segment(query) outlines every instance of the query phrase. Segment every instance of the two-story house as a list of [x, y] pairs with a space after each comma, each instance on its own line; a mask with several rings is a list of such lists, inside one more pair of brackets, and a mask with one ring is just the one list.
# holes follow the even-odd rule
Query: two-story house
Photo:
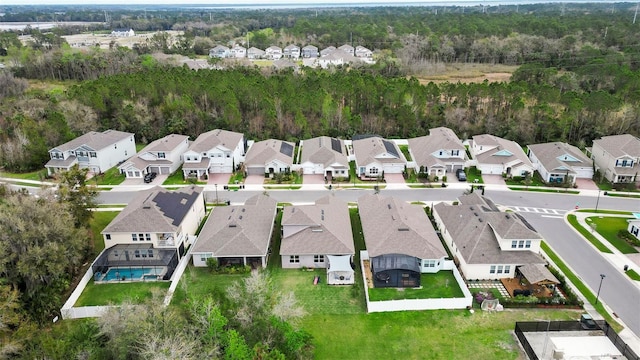
[[488, 279], [513, 278], [522, 266], [536, 267], [539, 272], [544, 272], [547, 279], [555, 279], [545, 267], [546, 261], [539, 255], [542, 236], [530, 225], [522, 220], [518, 214], [501, 212], [492, 201], [475, 192], [459, 197], [459, 205], [451, 205], [444, 203], [436, 204], [433, 209], [433, 216], [445, 243], [456, 260], [465, 278], [469, 280]]
[[593, 146], [591, 150], [591, 156], [594, 162], [596, 169], [608, 180], [613, 183], [625, 183], [640, 182], [639, 171], [640, 173], [640, 139], [630, 134], [607, 136], [593, 141]]
[[213, 58], [219, 58], [221, 59], [231, 57], [231, 50], [227, 47], [223, 45], [218, 45], [209, 50], [209, 56]]
[[45, 166], [49, 175], [62, 171], [67, 171], [76, 164], [81, 168], [88, 168], [90, 172], [96, 173], [102, 173], [124, 161], [135, 154], [136, 148], [134, 134], [130, 133], [113, 130], [107, 130], [103, 132], [90, 132], [82, 135], [73, 140], [53, 148], [49, 150], [50, 159]]
[[480, 170], [482, 174], [505, 174], [508, 176], [525, 176], [527, 173], [532, 175], [534, 170], [532, 164], [520, 145], [513, 141], [505, 139], [489, 134], [475, 135], [472, 142], [471, 151], [476, 162], [476, 167]]
[[349, 163], [346, 150], [342, 140], [324, 136], [314, 138], [302, 141], [302, 152], [300, 162], [304, 174], [322, 174], [328, 179], [335, 177], [343, 177], [345, 178], [349, 176]]
[[348, 44], [344, 44], [344, 45], [338, 47], [338, 49], [344, 51], [344, 52], [349, 54], [355, 56], [355, 48], [352, 46]]
[[320, 51], [320, 57], [328, 55], [337, 49], [336, 48], [335, 46], [330, 46], [321, 50]]
[[466, 156], [465, 148], [462, 142], [451, 129], [444, 127], [430, 129], [429, 135], [410, 139], [408, 141], [410, 154], [416, 165], [415, 172], [420, 172], [435, 176], [443, 176], [450, 172], [455, 173], [456, 170], [464, 168]]
[[280, 140], [270, 139], [254, 143], [246, 153], [244, 165], [246, 171], [248, 175], [258, 175], [282, 173], [289, 171], [293, 163], [293, 156], [295, 144], [291, 142], [287, 142]]
[[282, 268], [327, 268], [327, 284], [351, 284], [355, 282], [354, 270], [351, 266], [355, 250], [349, 215], [348, 204], [332, 195], [328, 195], [317, 200], [314, 205], [289, 206], [284, 208], [282, 214], [282, 238], [280, 250]]
[[373, 59], [373, 52], [367, 48], [363, 46], [356, 46], [355, 51], [355, 56], [359, 58]]
[[312, 45], [305, 45], [301, 50], [301, 56], [304, 58], [316, 58], [319, 56], [319, 52], [317, 47]]
[[243, 58], [247, 57], [247, 49], [241, 45], [235, 44], [231, 50], [230, 49], [231, 57], [238, 58]]
[[368, 137], [370, 138], [359, 139], [352, 142], [353, 151], [355, 156], [356, 174], [361, 178], [375, 178], [383, 176], [384, 173], [391, 174], [399, 174], [404, 171], [407, 161], [395, 142], [377, 137]]
[[244, 134], [219, 129], [215, 129], [201, 134], [191, 144], [188, 149], [183, 155], [183, 174], [185, 178], [192, 174], [198, 178], [207, 178], [209, 173], [231, 173], [244, 161], [245, 149]]
[[282, 48], [281, 48], [277, 46], [271, 46], [266, 49], [265, 50], [265, 57], [268, 59], [272, 60], [276, 60], [281, 59], [283, 55]]
[[575, 185], [576, 179], [593, 179], [593, 162], [581, 151], [576, 147], [567, 143], [561, 142], [548, 143], [528, 145], [528, 156], [537, 171], [545, 182], [552, 183], [561, 183], [568, 181], [570, 185]]
[[290, 58], [296, 60], [300, 58], [301, 54], [301, 49], [297, 45], [291, 44], [290, 44], [283, 49], [283, 57], [288, 58]]
[[169, 280], [180, 259], [186, 254], [186, 250], [195, 240], [195, 235], [199, 225], [205, 216], [205, 204], [202, 187], [191, 186], [172, 191], [156, 186], [150, 189], [138, 192], [128, 205], [101, 231], [105, 245], [105, 249], [92, 266], [96, 280], [106, 281], [117, 280], [146, 280], [148, 275], [155, 279]]
[[251, 60], [261, 59], [265, 58], [266, 54], [264, 50], [259, 49], [255, 47], [250, 47], [247, 51], [247, 58]]
[[191, 253], [194, 266], [200, 267], [207, 266], [207, 258], [216, 258], [220, 266], [236, 265], [249, 266], [256, 268], [262, 268], [266, 267], [270, 252], [269, 247], [274, 227], [277, 207], [277, 201], [264, 194], [251, 196], [243, 205], [219, 206], [213, 209], [201, 231]]
[[118, 167], [121, 173], [125, 174], [127, 178], [143, 178], [145, 174], [149, 173], [164, 174], [170, 174], [176, 171], [182, 165], [183, 161], [182, 155], [188, 150], [189, 143], [188, 136], [175, 134], [171, 134], [154, 141], [148, 145], [135, 155]]
[[368, 194], [358, 198], [358, 205], [364, 238], [372, 272], [374, 287], [420, 287], [421, 273], [435, 273], [444, 269], [447, 253], [425, 212], [422, 206], [407, 203], [392, 197], [386, 197], [379, 194]]

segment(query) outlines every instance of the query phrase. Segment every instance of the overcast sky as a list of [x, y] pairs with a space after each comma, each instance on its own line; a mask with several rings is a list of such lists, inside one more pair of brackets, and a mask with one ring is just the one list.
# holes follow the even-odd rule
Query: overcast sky
[[[0, 5], [48, 5], [53, 4], [76, 5], [103, 5], [107, 4], [148, 5], [173, 4], [183, 5], [188, 4], [209, 5], [213, 6], [228, 5], [267, 4], [296, 4], [313, 6], [313, 4], [342, 3], [341, 4], [347, 3], [386, 4], [415, 2], [423, 4], [434, 3], [438, 5], [448, 4], [477, 6], [481, 4], [494, 5], [500, 3], [518, 3], [523, 4], [557, 2], [562, 2], [567, 0], [456, 0], [353, 0], [265, 0], [129, 0], [26, 0], [0, 0]], [[626, 0], [572, 0], [569, 2], [604, 2], [619, 1], [623, 2]]]

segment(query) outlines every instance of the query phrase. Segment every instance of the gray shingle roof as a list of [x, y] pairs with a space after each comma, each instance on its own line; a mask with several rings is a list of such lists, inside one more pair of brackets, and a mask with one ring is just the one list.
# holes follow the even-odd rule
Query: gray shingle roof
[[146, 152], [151, 152], [164, 151], [169, 152], [175, 150], [175, 148], [186, 140], [188, 140], [188, 136], [184, 135], [174, 134], [170, 134], [154, 141], [149, 144], [138, 153], [142, 154]]
[[401, 254], [413, 256], [422, 259], [436, 259], [448, 256], [422, 206], [409, 204], [391, 197], [385, 197], [378, 194], [369, 194], [358, 198], [358, 206], [366, 245], [370, 258], [386, 254]]
[[185, 187], [175, 191], [170, 191], [158, 186], [150, 189], [138, 192], [131, 202], [104, 229], [101, 233], [112, 233], [123, 232], [127, 233], [142, 232], [158, 233], [159, 232], [175, 232], [188, 212], [192, 207], [198, 197], [202, 192], [203, 188], [195, 186]]
[[322, 136], [306, 140], [304, 139], [300, 163], [310, 162], [314, 164], [322, 164], [326, 167], [332, 164], [337, 163], [348, 168], [349, 164], [344, 145], [342, 140], [328, 137], [326, 136]]
[[[483, 150], [478, 154], [474, 154], [475, 159], [477, 160], [479, 164], [503, 164], [513, 162], [522, 163], [532, 168], [533, 166], [523, 150], [516, 142], [487, 134], [473, 136], [473, 140], [474, 144], [483, 145]], [[513, 154], [509, 156], [504, 152], [506, 151]]]
[[496, 234], [503, 239], [538, 240], [542, 238], [537, 232], [531, 230], [516, 217], [511, 214], [493, 210], [491, 204], [477, 201], [485, 198], [473, 193], [460, 197], [460, 205], [451, 205], [440, 203], [434, 206], [434, 210], [443, 222], [444, 226], [451, 236], [465, 262], [471, 264], [517, 263], [522, 264], [544, 264], [545, 262], [539, 255], [530, 251], [514, 250], [501, 250], [497, 239]]
[[594, 140], [594, 144], [597, 144], [615, 158], [618, 158], [626, 155], [636, 159], [640, 157], [640, 139], [629, 134], [619, 135], [605, 136], [600, 139]]
[[277, 201], [265, 195], [255, 195], [247, 200], [243, 206], [222, 206], [214, 208], [199, 235], [193, 249], [194, 253], [211, 252], [215, 257], [256, 256], [265, 256], [267, 253], [275, 218]]
[[426, 166], [427, 168], [438, 167], [444, 167], [448, 164], [454, 163], [459, 164], [464, 164], [464, 156], [461, 158], [457, 157], [447, 158], [438, 158], [432, 155], [434, 153], [440, 150], [459, 150], [463, 155], [466, 150], [462, 142], [451, 129], [443, 127], [430, 129], [430, 134], [425, 136], [408, 139], [409, 146], [414, 157], [414, 160], [418, 166]]
[[103, 132], [97, 132], [93, 131], [82, 135], [66, 143], [53, 148], [62, 151], [74, 150], [81, 146], [85, 146], [96, 151], [100, 150], [111, 145], [134, 135], [135, 134], [114, 130], [107, 130]]
[[[267, 163], [274, 160], [278, 160], [290, 166], [293, 164], [293, 149], [296, 144], [289, 142], [284, 142], [280, 140], [270, 139], [254, 143], [248, 151], [245, 158], [245, 166], [263, 166]], [[282, 152], [283, 146], [292, 149], [291, 154], [286, 154]]]
[[243, 139], [244, 135], [240, 133], [228, 131], [226, 130], [216, 129], [200, 134], [190, 146], [188, 150], [200, 153], [206, 152], [219, 146], [224, 149], [233, 150], [242, 139]]
[[[375, 162], [382, 163], [405, 163], [406, 161], [403, 154], [399, 150], [396, 144], [378, 137], [371, 137], [366, 139], [354, 140], [352, 144], [357, 164], [361, 166]], [[389, 157], [379, 157], [385, 154], [389, 154]], [[390, 153], [389, 149], [393, 149], [394, 151]]]
[[330, 194], [318, 200], [315, 205], [289, 206], [284, 208], [282, 222], [283, 229], [287, 227], [300, 227], [298, 231], [282, 239], [280, 251], [280, 255], [313, 255], [317, 254], [340, 255], [353, 255], [355, 251], [347, 203]]
[[[562, 142], [551, 142], [553, 143], [548, 143], [528, 145], [529, 150], [533, 153], [543, 167], [548, 171], [564, 167], [570, 169], [573, 167], [592, 167], [592, 160], [590, 159], [575, 146]], [[565, 155], [566, 154], [578, 160], [577, 162], [566, 162], [558, 158]]]
[[520, 266], [519, 269], [522, 274], [529, 282], [533, 284], [540, 283], [554, 283], [558, 284], [560, 283], [556, 277], [549, 271], [547, 267], [542, 264], [532, 264], [528, 265]]

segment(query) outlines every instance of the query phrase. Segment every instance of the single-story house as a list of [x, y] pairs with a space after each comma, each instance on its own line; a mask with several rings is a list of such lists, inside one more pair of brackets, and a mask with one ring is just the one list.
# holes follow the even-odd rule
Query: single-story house
[[[444, 203], [436, 204], [433, 208], [433, 216], [446, 245], [449, 249], [465, 278], [469, 280], [484, 279], [514, 278], [519, 267], [527, 265], [546, 265], [546, 261], [539, 255], [542, 236], [516, 213], [506, 213], [499, 210], [492, 201], [476, 193], [460, 196], [458, 206]], [[555, 279], [553, 275], [544, 273], [546, 278]]]
[[391, 197], [385, 197], [378, 194], [370, 194], [359, 197], [358, 205], [366, 247], [371, 264], [374, 287], [420, 287], [420, 273], [435, 273], [442, 270], [447, 253], [425, 212], [422, 206], [410, 204]]
[[322, 174], [328, 179], [335, 177], [349, 177], [349, 163], [345, 146], [342, 140], [324, 136], [301, 141], [302, 150], [300, 162], [304, 174]]
[[112, 31], [111, 34], [112, 37], [131, 37], [135, 36], [135, 31], [130, 28], [120, 28]]
[[384, 173], [391, 174], [400, 174], [405, 170], [406, 160], [396, 143], [377, 137], [370, 137], [352, 141], [352, 144], [355, 157], [355, 161], [357, 176], [364, 178], [376, 178], [384, 175]]
[[361, 62], [361, 59], [356, 57], [351, 53], [346, 52], [340, 49], [335, 49], [317, 59], [317, 64], [322, 68], [327, 68], [331, 66], [338, 66], [346, 64], [357, 63]]
[[188, 136], [175, 134], [171, 134], [152, 142], [135, 155], [118, 167], [121, 173], [125, 174], [127, 178], [143, 178], [145, 174], [149, 173], [164, 174], [170, 174], [176, 171], [182, 165], [183, 161], [182, 155], [188, 150], [189, 144]]
[[592, 160], [587, 157], [581, 150], [574, 146], [563, 142], [548, 143], [528, 145], [528, 156], [534, 167], [539, 173], [544, 181], [548, 183], [564, 183], [568, 177], [571, 185], [574, 185], [576, 178], [585, 179], [592, 179], [594, 173]]
[[254, 143], [249, 149], [246, 154], [244, 163], [245, 169], [248, 175], [259, 175], [279, 173], [283, 173], [290, 170], [293, 163], [293, 155], [295, 147], [294, 143], [282, 141], [282, 140], [270, 139]]
[[409, 149], [410, 154], [416, 165], [415, 171], [424, 173], [434, 176], [443, 176], [450, 172], [454, 174], [456, 170], [465, 168], [466, 150], [462, 142], [458, 137], [451, 129], [444, 127], [430, 129], [429, 135], [408, 139]]
[[90, 132], [82, 135], [68, 142], [53, 148], [49, 150], [50, 159], [45, 166], [49, 175], [62, 171], [67, 171], [76, 164], [81, 168], [87, 168], [94, 173], [101, 173], [123, 162], [136, 153], [135, 134], [113, 130], [107, 130], [103, 132]]
[[188, 149], [183, 155], [183, 174], [185, 178], [191, 174], [195, 174], [198, 178], [207, 177], [211, 173], [231, 173], [244, 161], [245, 149], [244, 134], [220, 129], [216, 129], [200, 134], [191, 144]]
[[220, 266], [236, 265], [251, 266], [255, 268], [266, 267], [268, 259], [270, 242], [274, 226], [277, 204], [276, 200], [264, 194], [260, 194], [249, 198], [244, 205], [220, 206], [213, 209], [201, 231], [191, 252], [193, 265], [199, 267], [207, 266], [207, 258], [216, 258]]
[[154, 275], [169, 279], [179, 260], [186, 253], [186, 249], [193, 243], [198, 227], [205, 216], [205, 204], [202, 187], [191, 186], [172, 191], [157, 186], [150, 189], [138, 192], [129, 204], [106, 226], [102, 232], [106, 250], [101, 255], [93, 265], [94, 273], [106, 274], [111, 267], [120, 268], [140, 267], [161, 268]]
[[282, 226], [282, 236], [280, 252], [283, 268], [327, 268], [327, 284], [351, 284], [355, 283], [354, 270], [351, 265], [355, 251], [348, 207], [347, 203], [337, 198], [333, 194], [318, 199], [314, 205], [287, 206], [283, 209]]
[[530, 160], [520, 146], [516, 142], [487, 134], [473, 136], [471, 152], [476, 162], [476, 167], [484, 174], [505, 174], [508, 176], [525, 176], [527, 173], [533, 175], [534, 169]]
[[625, 183], [640, 182], [640, 144], [640, 139], [630, 134], [607, 136], [594, 140], [591, 152], [591, 156], [594, 162], [596, 170], [599, 170], [606, 179], [613, 183]]
[[629, 233], [630, 233], [637, 238], [640, 239], [640, 213], [633, 213], [633, 218], [629, 220], [628, 221], [628, 227], [627, 229]]

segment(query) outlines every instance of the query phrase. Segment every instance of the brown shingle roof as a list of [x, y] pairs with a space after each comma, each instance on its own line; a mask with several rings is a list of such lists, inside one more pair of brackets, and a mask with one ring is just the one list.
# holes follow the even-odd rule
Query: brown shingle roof
[[[477, 154], [474, 154], [476, 160], [481, 164], [503, 164], [513, 162], [522, 163], [532, 168], [533, 166], [523, 150], [516, 142], [487, 134], [473, 136], [473, 140], [474, 144], [478, 144], [487, 148]], [[511, 153], [510, 157], [506, 152]]]
[[[551, 142], [553, 143], [548, 143], [528, 145], [529, 150], [534, 154], [544, 168], [548, 171], [560, 168], [566, 168], [571, 169], [574, 167], [592, 167], [592, 161], [575, 146], [562, 142]], [[574, 158], [579, 161], [566, 162], [559, 158], [565, 154]]]
[[636, 159], [640, 157], [640, 139], [629, 134], [619, 135], [605, 136], [600, 139], [594, 140], [594, 144], [597, 144], [615, 158], [618, 158], [626, 155]]
[[[254, 143], [248, 151], [245, 158], [245, 166], [263, 166], [267, 163], [274, 160], [278, 160], [290, 166], [293, 164], [293, 149], [295, 148], [295, 144], [291, 142], [285, 142], [280, 140], [270, 139]], [[283, 152], [283, 148], [291, 148], [291, 156], [287, 153]]]
[[[406, 161], [402, 153], [394, 142], [377, 137], [370, 137], [364, 139], [354, 140], [352, 144], [354, 153], [356, 158], [356, 162], [360, 167], [374, 162], [383, 163], [405, 163]], [[387, 154], [389, 155], [385, 157], [381, 156]]]
[[304, 139], [300, 163], [310, 162], [314, 164], [323, 164], [324, 168], [332, 164], [337, 163], [348, 168], [349, 164], [344, 145], [342, 140], [328, 137], [326, 136], [323, 136], [305, 140]]
[[[426, 166], [427, 168], [438, 167], [444, 167], [448, 164], [453, 163], [459, 164], [464, 162], [464, 158], [465, 148], [461, 141], [451, 129], [443, 127], [430, 129], [430, 134], [425, 136], [409, 139], [407, 140], [415, 161], [418, 166]], [[444, 158], [438, 158], [432, 155], [432, 154], [440, 150], [458, 150], [463, 154], [462, 158], [458, 157]]]
[[219, 146], [225, 149], [233, 150], [242, 139], [244, 135], [241, 133], [233, 132], [219, 129], [215, 129], [201, 134], [197, 137], [195, 141], [190, 145], [189, 150], [198, 153], [206, 152]]

